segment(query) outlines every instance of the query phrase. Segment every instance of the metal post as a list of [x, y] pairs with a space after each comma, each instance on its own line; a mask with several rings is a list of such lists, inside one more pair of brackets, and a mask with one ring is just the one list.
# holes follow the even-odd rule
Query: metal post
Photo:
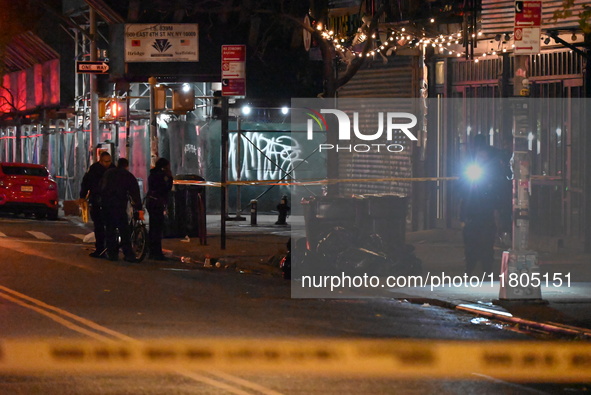
[[154, 167], [159, 155], [158, 139], [157, 130], [157, 121], [155, 111], [155, 88], [157, 81], [155, 77], [149, 77], [148, 81], [150, 89], [150, 117], [149, 121], [150, 127], [150, 167]]
[[502, 277], [500, 286], [499, 299], [504, 300], [524, 300], [537, 301], [541, 300], [541, 293], [540, 284], [535, 285], [535, 278], [540, 278], [537, 253], [529, 250], [529, 197], [531, 185], [530, 178], [530, 156], [527, 139], [530, 128], [528, 117], [530, 111], [529, 90], [529, 85], [525, 73], [529, 56], [517, 55], [515, 59], [514, 95], [520, 97], [514, 99], [513, 112], [513, 228], [512, 250], [503, 252], [501, 273]]
[[[584, 193], [586, 196], [584, 210], [586, 214], [585, 224], [585, 252], [591, 252], [591, 169], [591, 159], [589, 155], [585, 155], [585, 182], [585, 188]], [[585, 91], [584, 95], [587, 106], [591, 100], [591, 32], [584, 34], [584, 42], [586, 43], [587, 49], [586, 64], [584, 78], [584, 87]], [[587, 153], [591, 152], [591, 136], [586, 132], [585, 141], [585, 145], [584, 149]], [[587, 111], [586, 113], [587, 125], [591, 124], [591, 114]]]
[[225, 251], [226, 245], [226, 231], [227, 209], [227, 191], [228, 161], [229, 124], [229, 114], [228, 97], [222, 97], [221, 100], [222, 111], [221, 118], [221, 194], [221, 233], [220, 248]]
[[130, 124], [131, 126], [130, 117], [130, 103], [131, 89], [129, 84], [127, 91], [126, 100], [126, 113], [125, 126], [126, 140], [125, 144], [126, 156], [128, 160], [129, 160], [131, 164], [132, 159], [130, 143]]
[[[236, 182], [241, 180], [241, 135], [241, 119], [239, 116], [237, 119], [237, 130], [236, 153], [236, 162], [235, 166], [236, 166], [237, 173]], [[241, 189], [240, 185], [236, 185], [236, 215], [235, 220], [239, 221], [246, 219], [241, 216]]]
[[[94, 151], [98, 144], [99, 140], [99, 127], [98, 106], [97, 77], [94, 73], [89, 75], [90, 81], [90, 102], [91, 100], [90, 117], [91, 143], [91, 152], [92, 150], [91, 160], [93, 163], [97, 161], [96, 153]], [[96, 14], [95, 10], [91, 7], [89, 11], [90, 35], [90, 61], [97, 61], [97, 54], [96, 35], [97, 31]]]
[[254, 199], [250, 201], [250, 206], [251, 220], [250, 222], [251, 226], [256, 226], [257, 224], [258, 205], [258, 201], [255, 199]]

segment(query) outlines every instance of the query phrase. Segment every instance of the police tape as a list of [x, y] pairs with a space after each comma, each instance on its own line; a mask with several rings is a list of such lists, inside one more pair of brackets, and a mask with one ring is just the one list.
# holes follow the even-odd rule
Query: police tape
[[477, 379], [487, 376], [505, 380], [525, 382], [587, 382], [591, 380], [591, 342], [505, 341], [376, 340], [370, 339], [235, 339], [205, 338], [201, 339], [145, 339], [140, 342], [108, 342], [73, 340], [4, 340], [0, 342], [0, 372], [114, 372], [169, 371], [173, 369], [202, 369], [251, 373], [304, 373], [308, 374], [373, 377], [377, 376], [398, 379], [430, 378], [435, 379]]
[[199, 185], [206, 186], [221, 187], [223, 184], [219, 182], [207, 181], [186, 180], [175, 180], [174, 179], [173, 184], [178, 185]]
[[386, 178], [366, 178], [344, 179], [302, 180], [260, 180], [238, 181], [229, 181], [225, 183], [208, 181], [182, 180], [175, 180], [173, 184], [180, 185], [196, 185], [220, 187], [234, 185], [242, 186], [261, 185], [301, 186], [321, 185], [325, 185], [343, 183], [353, 183], [396, 182], [425, 182], [448, 181], [454, 181], [459, 179], [459, 177], [388, 177]]

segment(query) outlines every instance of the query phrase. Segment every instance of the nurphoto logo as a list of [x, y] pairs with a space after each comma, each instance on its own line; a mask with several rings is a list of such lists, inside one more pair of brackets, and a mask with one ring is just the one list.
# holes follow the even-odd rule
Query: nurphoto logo
[[[367, 142], [370, 141], [376, 141], [383, 138], [384, 132], [387, 141], [392, 142], [395, 137], [394, 132], [402, 132], [406, 137], [412, 141], [418, 141], [417, 137], [410, 130], [417, 125], [417, 120], [416, 116], [407, 112], [377, 112], [377, 131], [360, 130], [360, 114], [356, 111], [352, 112], [353, 121], [346, 112], [336, 109], [319, 109], [319, 111], [309, 108], [305, 108], [308, 117], [306, 125], [307, 139], [312, 141], [314, 130], [328, 133], [329, 127], [325, 115], [335, 116], [338, 126], [338, 138], [339, 142], [351, 142], [352, 138]], [[378, 151], [384, 149], [390, 152], [401, 152], [405, 148], [400, 144], [352, 144], [348, 145], [336, 144], [319, 144], [320, 152], [329, 150], [363, 152]]]

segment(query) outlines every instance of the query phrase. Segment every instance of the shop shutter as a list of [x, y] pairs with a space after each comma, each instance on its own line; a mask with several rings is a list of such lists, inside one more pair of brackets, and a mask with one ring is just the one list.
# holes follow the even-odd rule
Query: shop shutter
[[[360, 70], [349, 83], [339, 90], [339, 98], [416, 98], [419, 84], [418, 57], [399, 56], [392, 59], [385, 65], [373, 63], [368, 67]], [[366, 153], [339, 153], [339, 178], [352, 179], [369, 179], [398, 177], [409, 178], [413, 176], [411, 159], [412, 153], [412, 145], [409, 139], [404, 138], [400, 142], [404, 147], [404, 151], [399, 153], [391, 153], [386, 151]], [[348, 183], [341, 184], [339, 189], [341, 194], [347, 196], [357, 194], [394, 194], [402, 196], [411, 196], [411, 182], [389, 181], [387, 182], [370, 182]], [[376, 111], [361, 113], [359, 123], [360, 129], [371, 122], [376, 122], [370, 116], [377, 116], [378, 108]], [[415, 100], [406, 100], [401, 102], [405, 107], [396, 108], [396, 111], [409, 112], [418, 115], [417, 111], [414, 107]], [[388, 143], [384, 140], [375, 143]], [[367, 130], [375, 129], [375, 125]]]

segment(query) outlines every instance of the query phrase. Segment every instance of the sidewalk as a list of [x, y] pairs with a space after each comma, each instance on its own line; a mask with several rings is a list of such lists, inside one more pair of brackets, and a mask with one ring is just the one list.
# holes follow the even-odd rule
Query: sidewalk
[[288, 226], [275, 225], [278, 216], [264, 215], [258, 215], [258, 225], [250, 226], [250, 218], [242, 221], [226, 221], [226, 249], [221, 249], [221, 219], [219, 215], [207, 215], [207, 233], [206, 244], [202, 244], [199, 237], [182, 239], [174, 238], [165, 238], [162, 243], [166, 254], [184, 262], [203, 266], [207, 257], [211, 264], [220, 268], [234, 268], [239, 271], [262, 273], [280, 277], [279, 260], [287, 251], [287, 243], [291, 235], [292, 229], [291, 225], [303, 224], [303, 218], [296, 218], [294, 223], [288, 218]]
[[[576, 338], [591, 339], [591, 254], [544, 253], [539, 255], [540, 272], [551, 280], [555, 274], [563, 280], [563, 285], [550, 284], [541, 287], [542, 302], [499, 300], [499, 282], [487, 282], [486, 286], [459, 286], [433, 287], [429, 284], [422, 287], [390, 288], [384, 294], [390, 297], [456, 309], [512, 324]], [[176, 261], [197, 268], [203, 267], [207, 257], [212, 265], [212, 270], [233, 269], [243, 272], [276, 276], [278, 281], [282, 281], [278, 262], [287, 249], [286, 244], [290, 237], [305, 237], [303, 216], [290, 216], [287, 221], [289, 226], [275, 225], [277, 215], [258, 215], [258, 226], [250, 226], [250, 216], [244, 221], [226, 221], [226, 248], [221, 250], [220, 217], [210, 214], [207, 218], [207, 245], [200, 244], [199, 238], [183, 239], [168, 238], [163, 240], [164, 251]], [[416, 256], [422, 260], [422, 276], [464, 276], [463, 245], [460, 231], [440, 229], [408, 233], [405, 242], [414, 246]], [[496, 248], [496, 261], [500, 270], [502, 249]], [[499, 279], [496, 271], [494, 279]]]
[[[538, 256], [541, 275], [548, 273], [548, 279], [552, 280], [555, 274], [564, 281], [560, 287], [550, 281], [548, 286], [541, 286], [542, 302], [499, 300], [499, 280], [480, 287], [467, 286], [461, 287], [432, 287], [393, 288], [388, 290], [387, 296], [452, 308], [503, 321], [572, 337], [591, 338], [591, 254], [542, 253]], [[208, 232], [207, 245], [199, 245], [197, 239], [185, 243], [179, 240], [169, 239], [164, 240], [164, 247], [171, 250], [175, 256], [189, 255], [193, 262], [204, 262], [206, 255], [214, 262], [220, 260], [220, 267], [234, 267], [241, 271], [264, 273], [280, 277], [279, 259], [286, 250], [286, 243], [290, 236], [305, 237], [304, 222], [302, 216], [288, 217], [289, 227], [275, 225], [276, 215], [258, 215], [258, 226], [250, 226], [250, 217], [243, 221], [228, 221], [226, 227], [227, 237], [225, 251], [220, 248], [220, 218], [210, 214], [208, 218]], [[407, 234], [406, 242], [414, 246], [416, 255], [422, 260], [423, 276], [464, 276], [463, 245], [460, 230], [429, 230]], [[496, 248], [496, 260], [500, 266], [502, 249]], [[498, 270], [493, 277], [498, 279]]]
[[[499, 280], [481, 287], [464, 286], [458, 287], [449, 286], [432, 288], [428, 286], [424, 287], [391, 289], [392, 294], [396, 297], [415, 298], [426, 303], [438, 304], [511, 323], [566, 335], [591, 339], [591, 254], [569, 254], [563, 253], [539, 253], [538, 262], [542, 278], [548, 278], [550, 284], [541, 286], [542, 301], [499, 300], [500, 286]], [[407, 243], [415, 246], [417, 256], [423, 260], [423, 274], [429, 273], [440, 276], [442, 272], [452, 277], [463, 275], [463, 246], [460, 231], [448, 230], [431, 230], [407, 234]], [[496, 247], [495, 256], [500, 268], [502, 250]], [[562, 284], [552, 282], [555, 275], [562, 280]], [[493, 276], [498, 280], [498, 270]]]

